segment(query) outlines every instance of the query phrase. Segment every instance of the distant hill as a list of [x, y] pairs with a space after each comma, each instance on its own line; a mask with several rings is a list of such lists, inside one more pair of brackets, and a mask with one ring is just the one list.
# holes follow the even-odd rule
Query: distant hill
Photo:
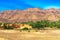
[[60, 20], [60, 9], [56, 9], [52, 8], [43, 10], [38, 8], [29, 8], [25, 10], [6, 10], [0, 13], [0, 22], [22, 22], [35, 21], [44, 20], [55, 21]]

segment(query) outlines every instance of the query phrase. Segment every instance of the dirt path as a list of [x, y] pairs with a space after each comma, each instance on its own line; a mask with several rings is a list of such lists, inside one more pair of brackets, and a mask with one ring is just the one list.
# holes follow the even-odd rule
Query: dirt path
[[41, 32], [43, 31], [39, 32], [21, 32], [10, 30], [11, 31], [2, 30], [4, 31], [0, 31], [0, 39], [3, 40], [60, 40], [60, 30], [52, 30]]

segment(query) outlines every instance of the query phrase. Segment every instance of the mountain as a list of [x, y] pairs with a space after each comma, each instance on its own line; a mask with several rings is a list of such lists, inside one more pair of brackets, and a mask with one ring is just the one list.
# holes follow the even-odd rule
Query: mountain
[[29, 8], [25, 10], [17, 10], [19, 9], [15, 10], [5, 10], [1, 12], [0, 13], [0, 22], [22, 22], [35, 21], [44, 20], [55, 21], [60, 20], [60, 9], [56, 9], [52, 8], [43, 10], [38, 8]]

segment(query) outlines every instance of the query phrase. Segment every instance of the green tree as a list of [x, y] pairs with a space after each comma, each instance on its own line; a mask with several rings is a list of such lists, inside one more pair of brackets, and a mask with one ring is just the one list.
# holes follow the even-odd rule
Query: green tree
[[49, 27], [51, 28], [56, 27], [56, 23], [54, 22], [49, 22], [48, 24], [48, 28]]
[[47, 25], [46, 26], [47, 22], [46, 20], [40, 20], [42, 21], [37, 21], [35, 24], [35, 28], [40, 29], [44, 29]]
[[60, 28], [60, 20], [58, 21], [56, 21], [56, 27], [59, 28]]
[[35, 28], [35, 23], [31, 21], [27, 23], [31, 26], [33, 27], [31, 28]]

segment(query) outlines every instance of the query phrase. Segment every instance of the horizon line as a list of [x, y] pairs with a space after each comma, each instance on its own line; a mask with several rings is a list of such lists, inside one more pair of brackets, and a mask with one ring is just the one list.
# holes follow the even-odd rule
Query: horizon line
[[[26, 10], [31, 8], [21, 9], [17, 8], [15, 9], [8, 9], [0, 10], [0, 11], [4, 11], [13, 10]], [[43, 10], [52, 9], [60, 9], [60, 8], [50, 7], [52, 8], [41, 8], [35, 7], [35, 8]], [[32, 9], [34, 9], [33, 7]]]

